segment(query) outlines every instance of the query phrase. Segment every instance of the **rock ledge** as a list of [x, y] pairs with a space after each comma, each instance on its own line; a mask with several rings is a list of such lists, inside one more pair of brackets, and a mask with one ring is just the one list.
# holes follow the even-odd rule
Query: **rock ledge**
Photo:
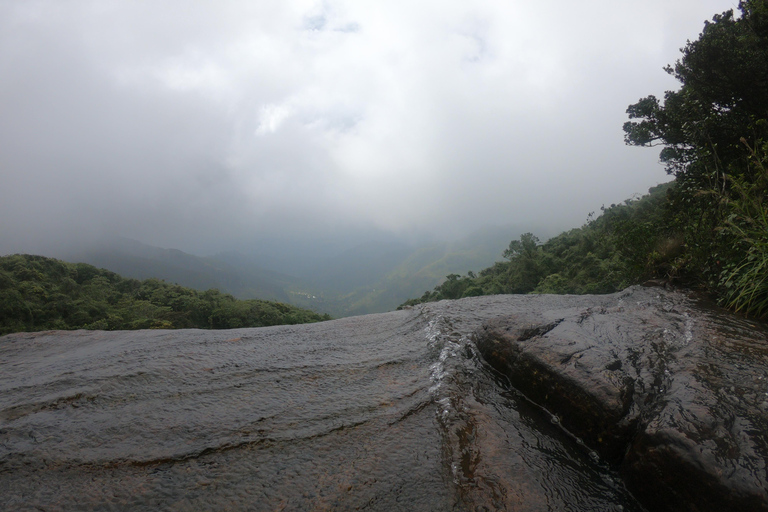
[[477, 347], [488, 364], [507, 377], [514, 387], [559, 418], [563, 426], [610, 463], [618, 465], [629, 489], [652, 510], [677, 511], [768, 511], [768, 332], [764, 326], [697, 304], [683, 294], [656, 288], [633, 287], [594, 308], [551, 310], [507, 316], [486, 322], [476, 333]]

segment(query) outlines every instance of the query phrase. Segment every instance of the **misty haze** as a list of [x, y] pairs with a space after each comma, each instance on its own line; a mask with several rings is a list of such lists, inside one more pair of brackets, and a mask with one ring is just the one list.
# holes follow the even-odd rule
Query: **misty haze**
[[347, 2], [229, 2], [217, 6], [123, 2], [7, 2], [0, 6], [0, 103], [3, 113], [0, 123], [0, 252], [57, 254], [57, 244], [112, 235], [204, 256], [233, 250], [247, 254], [270, 253], [270, 244], [322, 246], [324, 240], [347, 240], [340, 253], [356, 240], [451, 241], [484, 227], [514, 225], [522, 232], [546, 229], [548, 235], [582, 224], [588, 213], [638, 194], [667, 178], [654, 152], [624, 146], [620, 129], [627, 104], [648, 93], [660, 94], [675, 82], [659, 70], [674, 60], [683, 41], [697, 37], [703, 19], [732, 5], [727, 1], [690, 1], [622, 5], [612, 2], [560, 3], [555, 7], [531, 2], [463, 4], [419, 4], [392, 2], [374, 8]]

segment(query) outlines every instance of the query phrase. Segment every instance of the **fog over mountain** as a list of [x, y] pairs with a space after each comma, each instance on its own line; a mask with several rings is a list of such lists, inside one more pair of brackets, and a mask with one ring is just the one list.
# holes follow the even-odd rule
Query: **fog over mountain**
[[566, 1], [388, 2], [322, 0], [190, 2], [33, 0], [0, 4], [0, 254], [47, 251], [52, 244], [108, 234], [203, 255], [233, 250], [255, 252], [271, 241], [288, 246], [296, 240], [457, 238], [487, 224], [549, 226], [552, 231], [581, 225], [589, 211], [620, 201], [668, 179], [653, 150], [625, 147], [621, 127], [627, 105], [650, 93], [660, 95], [677, 84], [660, 69], [678, 58], [680, 47], [698, 36], [705, 18], [736, 6], [733, 0]]

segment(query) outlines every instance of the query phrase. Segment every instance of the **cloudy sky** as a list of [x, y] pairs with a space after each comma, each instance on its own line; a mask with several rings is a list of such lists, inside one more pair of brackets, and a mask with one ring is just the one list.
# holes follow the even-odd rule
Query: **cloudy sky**
[[268, 236], [300, 237], [347, 230], [378, 230], [409, 235], [428, 233], [448, 237], [488, 224], [549, 224], [559, 229], [581, 225], [588, 213], [669, 180], [658, 162], [658, 150], [624, 147], [622, 127], [628, 103], [678, 86], [661, 68], [675, 61], [687, 39], [695, 39], [711, 15], [735, 7], [736, 0], [540, 0], [407, 1], [330, 0], [166, 1], [146, 0], [4, 0], [0, 10], [0, 252], [26, 251], [39, 240], [90, 233], [110, 233], [201, 254], [246, 246]]

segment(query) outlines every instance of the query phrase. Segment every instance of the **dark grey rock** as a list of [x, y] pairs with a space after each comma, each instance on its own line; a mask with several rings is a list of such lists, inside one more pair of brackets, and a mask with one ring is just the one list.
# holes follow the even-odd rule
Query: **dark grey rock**
[[478, 349], [489, 364], [507, 377], [512, 385], [534, 402], [548, 409], [564, 427], [611, 463], [618, 465], [630, 490], [652, 510], [677, 511], [768, 511], [768, 413], [765, 403], [768, 398], [768, 331], [763, 324], [750, 322], [692, 300], [683, 294], [656, 288], [637, 287], [600, 299], [593, 308], [574, 298], [558, 304], [542, 300], [539, 309], [530, 306], [484, 323], [476, 335]]

